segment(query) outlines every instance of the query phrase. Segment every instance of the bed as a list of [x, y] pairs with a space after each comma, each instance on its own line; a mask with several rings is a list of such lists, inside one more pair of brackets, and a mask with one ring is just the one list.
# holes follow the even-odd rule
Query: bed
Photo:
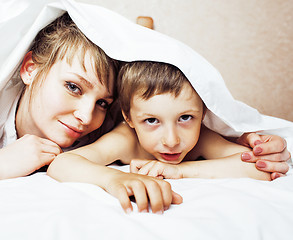
[[[182, 195], [184, 200], [181, 205], [174, 205], [162, 215], [147, 213], [137, 213], [136, 206], [133, 202], [134, 212], [130, 214], [125, 214], [117, 200], [100, 188], [90, 184], [80, 183], [59, 183], [43, 173], [37, 173], [27, 177], [0, 181], [0, 239], [19, 240], [33, 239], [44, 240], [71, 239], [71, 240], [106, 239], [214, 239], [247, 239], [251, 240], [292, 239], [293, 229], [293, 176], [291, 170], [287, 176], [271, 182], [260, 181], [249, 179], [221, 179], [214, 180], [192, 179], [169, 180], [174, 190]], [[126, 166], [119, 169], [129, 171]]]
[[[44, 172], [35, 173], [30, 176], [0, 181], [0, 239], [7, 240], [47, 240], [68, 239], [72, 240], [111, 239], [200, 239], [208, 240], [229, 239], [269, 240], [274, 239], [291, 240], [293, 235], [293, 171], [291, 167], [286, 177], [279, 178], [271, 182], [260, 181], [246, 178], [234, 179], [191, 179], [169, 180], [174, 190], [183, 196], [182, 205], [174, 205], [162, 215], [147, 213], [138, 213], [133, 201], [134, 212], [129, 214], [124, 213], [117, 199], [113, 197], [97, 186], [84, 183], [60, 183], [51, 178]], [[205, 122], [206, 126], [226, 136], [239, 136], [242, 132], [257, 131], [261, 133], [278, 134], [287, 140], [289, 152], [293, 150], [293, 123], [288, 121], [259, 114], [256, 110], [240, 102], [235, 101], [225, 86], [220, 74], [204, 59], [182, 43], [156, 32], [131, 23], [119, 15], [101, 7], [78, 3], [68, 0], [57, 1], [38, 1], [34, 9], [23, 8], [10, 19], [0, 19], [19, 29], [18, 33], [25, 33], [24, 37], [9, 30], [8, 25], [1, 25], [2, 33], [6, 33], [5, 38], [1, 36], [1, 43], [6, 40], [7, 46], [0, 59], [0, 76], [1, 90], [5, 89], [6, 84], [19, 64], [32, 39], [40, 29], [65, 11], [69, 12], [72, 18], [86, 35], [105, 50], [108, 55], [119, 60], [146, 60], [167, 61], [179, 67], [188, 77], [209, 108]], [[124, 172], [129, 170], [129, 166], [110, 165]], [[122, 34], [124, 38], [119, 42], [110, 40]], [[190, 62], [194, 63], [192, 67], [188, 67]], [[241, 114], [233, 114], [238, 110]], [[171, 46], [173, 51], [167, 51]], [[221, 105], [227, 106], [221, 109]]]

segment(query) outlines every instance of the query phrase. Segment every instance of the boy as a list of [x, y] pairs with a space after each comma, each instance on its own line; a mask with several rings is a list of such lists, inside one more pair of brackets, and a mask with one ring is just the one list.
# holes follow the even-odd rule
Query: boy
[[[123, 115], [126, 121], [102, 137], [94, 143], [57, 156], [48, 169], [48, 174], [60, 181], [81, 181], [100, 185], [99, 172], [93, 169], [102, 165], [106, 165], [118, 160], [125, 164], [131, 164], [131, 171], [162, 178], [201, 177], [209, 178], [230, 177], [248, 177], [265, 180], [270, 180], [270, 174], [256, 169], [255, 164], [245, 163], [240, 160], [240, 154], [248, 148], [229, 142], [220, 136], [201, 125], [205, 109], [204, 105], [200, 98], [180, 70], [170, 64], [150, 62], [134, 62], [125, 64], [120, 71], [118, 79], [119, 96]], [[137, 203], [139, 211], [147, 211], [147, 200], [144, 193], [142, 202], [136, 194]], [[125, 199], [120, 203], [125, 208], [128, 204]], [[191, 161], [203, 157], [211, 160]], [[149, 159], [142, 161], [130, 161], [133, 159]], [[144, 187], [140, 186], [141, 191], [146, 191]], [[65, 171], [70, 165], [70, 171]]]

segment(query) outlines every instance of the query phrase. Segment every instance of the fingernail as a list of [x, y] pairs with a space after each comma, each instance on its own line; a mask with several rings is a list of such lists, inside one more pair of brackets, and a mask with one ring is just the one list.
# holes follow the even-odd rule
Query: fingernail
[[254, 143], [254, 145], [258, 145], [262, 143], [260, 140], [256, 140]]
[[131, 208], [128, 208], [125, 210], [126, 214], [130, 214], [132, 212]]
[[145, 209], [139, 212], [143, 213], [145, 213], [149, 212]]
[[257, 167], [261, 168], [265, 168], [266, 167], [266, 163], [262, 161], [257, 161], [256, 164]]
[[154, 213], [157, 214], [162, 215], [163, 214], [163, 210], [160, 210]]
[[261, 147], [257, 147], [254, 149], [254, 153], [259, 154], [262, 152], [262, 148]]
[[277, 173], [276, 172], [274, 180], [275, 179], [280, 177], [281, 176]]
[[241, 159], [244, 161], [247, 161], [251, 159], [251, 158], [250, 154], [245, 152], [246, 153], [242, 153], [241, 155]]

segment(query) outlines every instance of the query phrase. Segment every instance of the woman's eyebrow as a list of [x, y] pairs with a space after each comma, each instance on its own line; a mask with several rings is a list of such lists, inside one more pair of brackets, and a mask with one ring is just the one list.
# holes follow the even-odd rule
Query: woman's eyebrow
[[71, 73], [74, 75], [79, 79], [81, 83], [85, 85], [89, 88], [91, 89], [94, 88], [94, 85], [89, 81], [80, 75], [76, 73]]

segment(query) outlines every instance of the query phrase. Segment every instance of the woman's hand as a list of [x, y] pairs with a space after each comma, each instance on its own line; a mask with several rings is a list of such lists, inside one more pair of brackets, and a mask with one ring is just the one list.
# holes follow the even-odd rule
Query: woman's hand
[[241, 137], [237, 139], [237, 143], [246, 146], [251, 147], [253, 151], [244, 152], [241, 156], [242, 161], [248, 162], [252, 162], [256, 163], [256, 167], [258, 170], [271, 173], [271, 178], [272, 180], [285, 175], [289, 171], [289, 166], [287, 162], [291, 157], [291, 156], [287, 148], [286, 140], [278, 136], [274, 135], [259, 135], [255, 133], [244, 133]]
[[49, 164], [53, 161], [56, 156], [62, 152], [61, 148], [55, 143], [49, 140], [38, 137], [34, 135], [25, 135], [16, 141], [1, 149], [0, 152], [0, 179], [12, 178], [26, 176], [32, 173], [42, 167]]

